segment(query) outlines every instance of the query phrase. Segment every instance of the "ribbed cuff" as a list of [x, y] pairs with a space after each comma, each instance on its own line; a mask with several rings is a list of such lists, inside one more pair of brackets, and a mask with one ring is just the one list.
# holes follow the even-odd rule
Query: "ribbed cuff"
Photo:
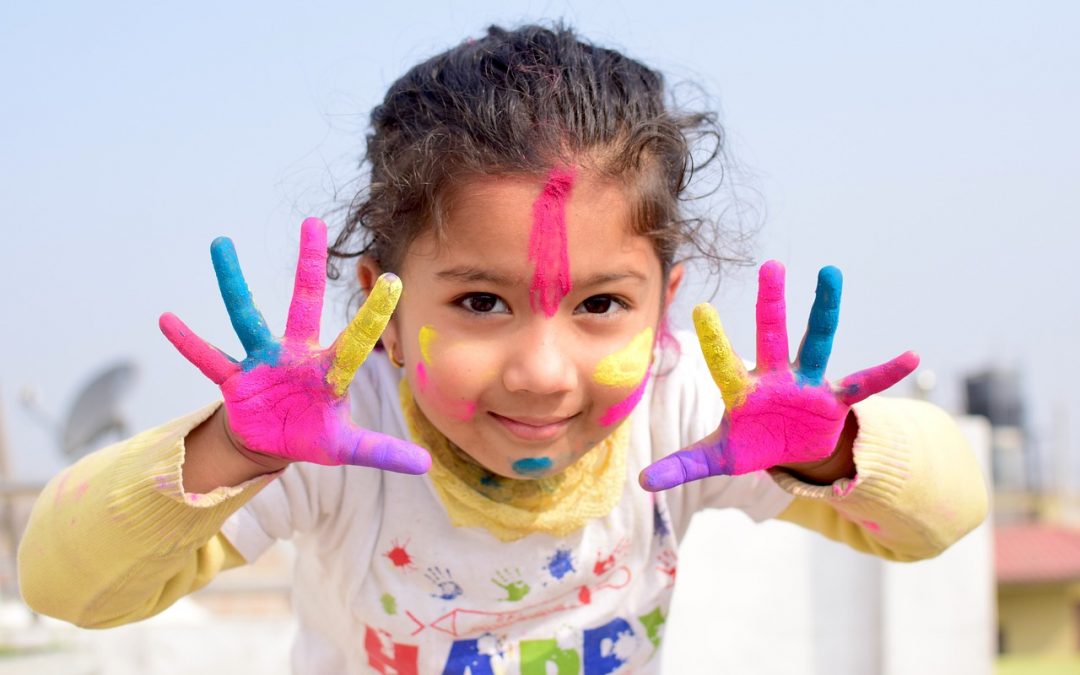
[[218, 532], [225, 519], [281, 472], [260, 476], [234, 487], [219, 487], [206, 494], [187, 493], [183, 490], [182, 475], [185, 448], [184, 440], [189, 433], [214, 413], [221, 404], [217, 402], [134, 437], [127, 442], [111, 473], [107, 505], [110, 516], [133, 537], [142, 540], [158, 555], [167, 555], [173, 551], [199, 545]]
[[852, 407], [858, 424], [858, 430], [853, 446], [853, 455], [856, 471], [854, 479], [842, 478], [830, 485], [814, 485], [802, 481], [783, 469], [774, 468], [768, 471], [782, 489], [797, 497], [841, 503], [851, 507], [867, 503], [885, 507], [895, 504], [911, 473], [912, 441], [906, 430], [887, 409], [887, 402], [872, 396]]

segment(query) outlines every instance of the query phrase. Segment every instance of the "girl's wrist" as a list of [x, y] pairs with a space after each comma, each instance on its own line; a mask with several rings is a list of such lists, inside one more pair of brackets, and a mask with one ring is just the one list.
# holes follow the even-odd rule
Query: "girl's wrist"
[[259, 476], [279, 471], [291, 462], [286, 459], [256, 452], [245, 447], [234, 436], [228, 426], [226, 409], [222, 406], [209, 418], [189, 433], [185, 440], [185, 452], [182, 470], [184, 491], [188, 493], [204, 494], [220, 487], [234, 487]]
[[843, 478], [854, 479], [856, 474], [853, 452], [854, 441], [858, 430], [857, 418], [849, 411], [835, 449], [831, 455], [821, 460], [814, 462], [792, 463], [781, 465], [777, 467], [787, 471], [805, 482], [820, 485], [829, 485]]

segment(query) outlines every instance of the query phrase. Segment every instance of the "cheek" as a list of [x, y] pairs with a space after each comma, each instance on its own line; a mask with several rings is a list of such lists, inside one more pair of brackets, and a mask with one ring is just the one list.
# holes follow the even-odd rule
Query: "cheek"
[[461, 421], [470, 421], [475, 414], [478, 398], [491, 383], [491, 373], [495, 372], [490, 363], [492, 351], [467, 341], [457, 340], [440, 333], [434, 326], [423, 326], [417, 337], [419, 356], [411, 373], [417, 398], [445, 415]]
[[628, 417], [641, 398], [648, 381], [648, 371], [651, 360], [654, 336], [652, 328], [646, 328], [636, 335], [623, 347], [602, 359], [597, 365], [593, 373], [592, 379], [599, 387], [598, 401], [602, 401], [599, 424], [606, 427], [613, 425]]

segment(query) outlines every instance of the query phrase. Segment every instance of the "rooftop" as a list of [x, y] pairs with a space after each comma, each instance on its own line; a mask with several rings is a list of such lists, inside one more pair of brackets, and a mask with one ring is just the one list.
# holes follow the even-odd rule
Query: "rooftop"
[[1059, 525], [1040, 523], [1026, 523], [995, 526], [995, 569], [998, 583], [1039, 583], [1080, 580], [1080, 530]]

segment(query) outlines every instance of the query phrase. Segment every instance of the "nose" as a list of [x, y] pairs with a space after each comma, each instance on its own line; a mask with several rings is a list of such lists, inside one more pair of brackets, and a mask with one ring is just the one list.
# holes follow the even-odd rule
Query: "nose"
[[555, 320], [544, 317], [537, 317], [511, 338], [512, 343], [503, 372], [503, 384], [509, 392], [526, 392], [536, 394], [552, 394], [572, 391], [577, 385], [578, 374], [572, 354], [560, 338], [561, 332]]

